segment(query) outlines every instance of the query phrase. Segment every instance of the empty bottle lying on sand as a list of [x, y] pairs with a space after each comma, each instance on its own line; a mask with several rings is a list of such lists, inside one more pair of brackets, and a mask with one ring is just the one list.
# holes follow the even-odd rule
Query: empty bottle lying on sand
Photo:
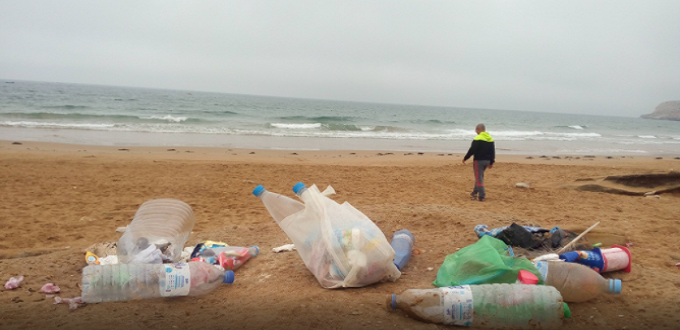
[[197, 296], [206, 294], [214, 290], [223, 283], [234, 283], [234, 271], [225, 272], [223, 268], [199, 261], [185, 263], [171, 264], [128, 264], [88, 265], [83, 269], [82, 284], [82, 300], [86, 303], [94, 303], [112, 301], [119, 301], [181, 296]]
[[298, 201], [286, 196], [268, 191], [261, 185], [258, 185], [253, 191], [252, 193], [261, 200], [270, 214], [277, 223], [280, 224], [282, 220], [291, 215], [301, 211], [305, 208], [304, 204]]
[[390, 244], [394, 250], [395, 254], [394, 263], [399, 270], [402, 271], [410, 259], [415, 239], [411, 232], [405, 228], [394, 233]]
[[206, 262], [219, 265], [226, 270], [235, 270], [238, 268], [251, 258], [257, 256], [259, 253], [259, 247], [255, 246], [246, 247], [230, 246], [207, 248], [200, 252], [197, 259]]
[[596, 271], [586, 266], [580, 264], [558, 261], [541, 261], [535, 263], [546, 285], [554, 286], [561, 294], [565, 302], [583, 302], [594, 298], [598, 296], [602, 293], [608, 293], [621, 294], [621, 279], [605, 279]]
[[141, 205], [135, 214], [133, 219], [117, 243], [117, 252], [119, 263], [150, 263], [179, 262], [185, 244], [194, 226], [195, 218], [192, 208], [187, 204], [177, 199], [166, 198], [162, 199], [154, 199], [147, 201]]
[[399, 309], [409, 316], [420, 321], [449, 325], [502, 329], [552, 329], [561, 327], [563, 318], [569, 318], [571, 314], [567, 304], [563, 302], [561, 295], [554, 287], [538, 285], [510, 284], [483, 284], [427, 289], [409, 289], [398, 295], [393, 294], [387, 298], [387, 306], [389, 310]]
[[621, 270], [625, 272], [631, 272], [632, 260], [630, 251], [625, 247], [618, 245], [614, 245], [608, 249], [593, 248], [591, 251], [572, 251], [559, 255], [559, 258], [565, 261], [578, 263], [587, 266], [600, 273], [617, 271]]

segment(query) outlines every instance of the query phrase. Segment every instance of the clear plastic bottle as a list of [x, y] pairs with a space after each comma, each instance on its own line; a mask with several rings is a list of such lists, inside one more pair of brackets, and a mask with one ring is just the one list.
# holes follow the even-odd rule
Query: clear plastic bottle
[[278, 224], [288, 216], [303, 210], [306, 207], [302, 203], [289, 197], [280, 194], [267, 191], [262, 185], [258, 185], [252, 192], [256, 197], [260, 198], [271, 215]]
[[542, 261], [535, 264], [541, 274], [546, 285], [553, 286], [559, 291], [566, 302], [583, 302], [594, 298], [598, 296], [602, 293], [609, 293], [620, 294], [621, 290], [621, 280], [617, 279], [605, 279], [596, 271], [586, 266], [577, 263], [561, 262], [552, 262]]
[[[176, 199], [166, 198], [162, 199], [154, 199], [147, 201], [141, 205], [135, 214], [133, 219], [117, 243], [117, 252], [119, 263], [146, 263], [175, 262], [179, 261], [184, 246], [190, 235], [195, 222], [195, 217], [192, 209], [188, 204]], [[157, 249], [161, 254], [161, 260], [149, 261], [145, 254]]]
[[201, 252], [201, 257], [208, 258], [214, 258], [220, 266], [221, 266], [226, 270], [235, 270], [252, 257], [259, 255], [259, 247], [255, 246], [246, 247], [230, 246], [218, 247], [206, 249]]
[[396, 231], [393, 235], [391, 243], [390, 243], [395, 252], [394, 263], [400, 271], [404, 268], [410, 259], [412, 253], [412, 249], [415, 241], [414, 237], [410, 231], [406, 229], [401, 229], [403, 230]]
[[570, 317], [570, 311], [557, 290], [550, 286], [543, 286], [516, 284], [484, 284], [470, 286], [444, 287], [433, 289], [409, 289], [398, 295], [394, 294], [387, 297], [387, 306], [389, 310], [400, 309], [409, 316], [421, 321], [448, 325], [469, 326], [483, 328], [510, 329], [549, 329], [561, 327], [562, 319]]
[[224, 271], [221, 267], [198, 261], [194, 262], [173, 264], [126, 264], [92, 265], [87, 266], [83, 269], [82, 284], [82, 302], [91, 303], [145, 299], [152, 298], [180, 296], [195, 296], [202, 295], [214, 290], [223, 283], [234, 283], [234, 271]]

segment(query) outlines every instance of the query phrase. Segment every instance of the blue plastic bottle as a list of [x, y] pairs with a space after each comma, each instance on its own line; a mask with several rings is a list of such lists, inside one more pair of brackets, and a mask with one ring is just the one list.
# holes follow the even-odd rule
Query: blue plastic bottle
[[410, 231], [406, 229], [401, 229], [403, 230], [396, 231], [393, 235], [391, 243], [390, 243], [395, 252], [394, 264], [401, 271], [406, 265], [410, 259], [412, 253], [412, 249], [415, 241], [414, 237]]

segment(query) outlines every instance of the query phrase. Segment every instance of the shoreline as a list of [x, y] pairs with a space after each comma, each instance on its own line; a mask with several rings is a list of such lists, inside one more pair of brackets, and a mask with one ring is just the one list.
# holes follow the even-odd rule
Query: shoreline
[[[244, 163], [311, 164], [394, 166], [430, 166], [461, 165], [464, 152], [454, 153], [446, 153], [430, 151], [417, 152], [382, 150], [294, 150], [261, 149], [255, 148], [234, 148], [190, 146], [179, 147], [165, 146], [108, 146], [64, 143], [0, 140], [0, 152], [10, 154], [44, 155], [48, 154], [60, 157], [91, 157], [114, 158], [127, 157], [150, 160], [209, 161]], [[609, 156], [597, 155], [546, 155], [496, 154], [496, 164], [510, 163], [527, 164], [607, 166], [618, 167], [651, 167], [664, 171], [680, 170], [680, 157], [667, 157], [647, 155], [632, 156], [628, 155]], [[469, 159], [465, 164], [470, 165], [473, 159]]]
[[[216, 148], [295, 151], [313, 151], [318, 152], [356, 150], [365, 151], [410, 152], [466, 153], [473, 136], [468, 140], [436, 140], [356, 138], [303, 137], [283, 136], [210, 134], [188, 133], [163, 133], [96, 131], [84, 130], [3, 127], [0, 131], [0, 141], [50, 143], [60, 143], [87, 146], [105, 146], [125, 148], [136, 147], [201, 148]], [[572, 141], [530, 140], [523, 141], [498, 140], [496, 146], [496, 155], [553, 156], [582, 156], [586, 155], [605, 156], [649, 156], [674, 157], [680, 156], [680, 144], [600, 145], [596, 142]], [[594, 144], [597, 148], [589, 146]]]

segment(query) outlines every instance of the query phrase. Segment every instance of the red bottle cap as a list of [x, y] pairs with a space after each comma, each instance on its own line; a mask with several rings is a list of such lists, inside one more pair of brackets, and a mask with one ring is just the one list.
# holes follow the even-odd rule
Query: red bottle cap
[[538, 284], [538, 278], [532, 273], [526, 270], [520, 270], [518, 275], [518, 279], [521, 283], [525, 284], [534, 285]]

